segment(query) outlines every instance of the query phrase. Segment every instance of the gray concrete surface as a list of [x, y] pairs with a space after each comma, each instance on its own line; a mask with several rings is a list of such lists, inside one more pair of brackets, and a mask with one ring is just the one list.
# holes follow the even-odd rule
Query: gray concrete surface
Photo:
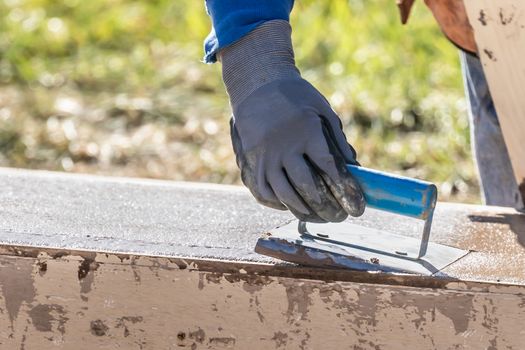
[[[0, 245], [18, 245], [154, 255], [263, 262], [276, 261], [253, 252], [258, 236], [293, 219], [288, 213], [265, 208], [257, 204], [247, 191], [240, 187], [104, 177], [0, 168]], [[476, 251], [449, 268], [448, 272], [453, 278], [521, 283], [525, 280], [525, 216], [509, 208], [440, 203], [436, 210], [432, 232], [431, 241]], [[364, 226], [382, 229], [395, 233], [418, 237], [421, 232], [422, 222], [368, 209], [363, 217], [349, 220]]]
[[89, 250], [138, 253], [142, 254], [249, 260], [269, 260], [253, 253], [253, 247], [259, 234], [291, 219], [287, 213], [264, 208], [256, 203], [242, 187], [169, 182], [152, 180], [138, 180], [34, 171], [23, 171], [0, 168], [0, 243]]

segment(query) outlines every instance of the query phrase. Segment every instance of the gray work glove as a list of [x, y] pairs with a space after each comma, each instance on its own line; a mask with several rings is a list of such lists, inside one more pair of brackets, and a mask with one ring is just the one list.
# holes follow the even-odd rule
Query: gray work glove
[[276, 209], [289, 210], [300, 220], [314, 222], [341, 222], [349, 215], [358, 216], [363, 213], [365, 206], [364, 196], [358, 184], [346, 168], [345, 163], [357, 164], [355, 151], [346, 141], [340, 120], [327, 101], [312, 85], [302, 78], [296, 67], [291, 42], [291, 29], [287, 21], [275, 20], [264, 23], [239, 41], [219, 52], [223, 68], [223, 78], [230, 97], [233, 113], [231, 124], [231, 134], [234, 150], [244, 183], [260, 203]]

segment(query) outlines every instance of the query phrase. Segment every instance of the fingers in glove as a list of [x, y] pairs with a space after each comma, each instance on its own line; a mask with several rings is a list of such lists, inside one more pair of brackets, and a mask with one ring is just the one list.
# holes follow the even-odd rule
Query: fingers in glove
[[328, 132], [330, 135], [340, 153], [344, 158], [347, 164], [359, 165], [357, 161], [357, 155], [355, 149], [348, 143], [342, 127], [342, 123], [340, 119], [327, 102], [319, 105], [318, 107], [321, 113], [322, 113], [321, 118], [324, 122]]
[[[287, 207], [280, 201], [270, 185], [267, 181], [264, 172], [264, 168], [261, 163], [265, 160], [262, 156], [255, 159], [247, 159], [243, 155], [241, 162], [241, 179], [245, 186], [250, 190], [252, 194], [259, 203], [272, 208], [280, 210], [287, 210]], [[253, 153], [252, 155], [248, 157], [253, 157]]]
[[327, 128], [323, 125], [324, 138], [318, 138], [308, 145], [307, 153], [310, 160], [323, 179], [335, 198], [344, 210], [350, 215], [355, 217], [363, 214], [366, 203], [363, 194], [359, 185], [347, 169], [345, 159], [334, 142]]
[[320, 218], [327, 222], [342, 222], [348, 215], [335, 198], [322, 178], [311, 164], [307, 156], [299, 156], [284, 162], [289, 181], [295, 190], [310, 209]]
[[233, 147], [236, 157], [237, 164], [241, 170], [241, 178], [243, 183], [247, 187], [258, 202], [263, 205], [280, 210], [287, 210], [287, 207], [281, 203], [266, 180], [266, 178], [264, 174], [263, 157], [258, 157], [253, 154], [246, 156], [242, 149], [242, 143], [235, 125], [234, 118], [230, 118], [230, 130]]
[[274, 168], [267, 172], [267, 176], [268, 182], [276, 196], [297, 218], [304, 221], [317, 222], [327, 222], [314, 213], [302, 199], [289, 181], [288, 176], [283, 168]]
[[327, 221], [323, 219], [314, 213], [312, 212], [308, 214], [304, 214], [299, 212], [293, 208], [291, 207], [287, 209], [298, 219], [298, 220], [306, 222], [317, 223], [327, 223]]

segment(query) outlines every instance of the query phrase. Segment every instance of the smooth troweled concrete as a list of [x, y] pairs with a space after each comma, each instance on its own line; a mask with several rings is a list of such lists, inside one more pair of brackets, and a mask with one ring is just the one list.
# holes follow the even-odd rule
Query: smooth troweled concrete
[[[253, 252], [254, 246], [259, 235], [294, 219], [288, 213], [266, 208], [258, 204], [244, 188], [230, 186], [76, 175], [48, 172], [0, 169], [0, 243], [31, 246], [183, 257], [206, 258], [261, 262], [276, 261]], [[476, 251], [449, 268], [448, 273], [453, 278], [488, 280], [513, 283], [525, 283], [525, 216], [512, 209], [493, 207], [439, 203], [435, 213], [430, 241]], [[363, 226], [376, 228], [394, 233], [417, 237], [421, 236], [421, 221], [368, 209], [363, 217], [348, 220]]]
[[[0, 349], [222, 349], [375, 349], [520, 348], [525, 342], [525, 335], [520, 322], [525, 316], [525, 216], [511, 209], [453, 204], [439, 204], [436, 210], [431, 241], [474, 251], [445, 269], [440, 277], [375, 273], [311, 268], [284, 263], [253, 253], [258, 236], [291, 220], [291, 215], [258, 206], [245, 189], [228, 186], [174, 183], [162, 181], [124, 179], [21, 170], [0, 169]], [[422, 232], [418, 221], [368, 210], [362, 218], [350, 220], [358, 224], [416, 237]]]
[[257, 204], [242, 187], [101, 177], [44, 172], [30, 172], [6, 169], [0, 169], [0, 242], [12, 244], [103, 251], [134, 252], [143, 254], [265, 261], [271, 260], [253, 254], [253, 246], [259, 234], [291, 219], [286, 213], [265, 208]]

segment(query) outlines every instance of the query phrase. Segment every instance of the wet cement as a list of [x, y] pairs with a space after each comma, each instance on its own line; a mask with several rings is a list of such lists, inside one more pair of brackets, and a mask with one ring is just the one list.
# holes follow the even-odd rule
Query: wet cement
[[[170, 256], [263, 262], [277, 261], [253, 252], [258, 236], [293, 219], [290, 214], [262, 207], [241, 187], [104, 177], [35, 171], [0, 169], [0, 244], [5, 244]], [[525, 216], [511, 209], [481, 206], [440, 203], [435, 212], [431, 241], [476, 251], [446, 269], [449, 276], [465, 279], [519, 283], [525, 283]], [[368, 209], [363, 217], [349, 220], [357, 224], [415, 237], [420, 237], [423, 222]]]

